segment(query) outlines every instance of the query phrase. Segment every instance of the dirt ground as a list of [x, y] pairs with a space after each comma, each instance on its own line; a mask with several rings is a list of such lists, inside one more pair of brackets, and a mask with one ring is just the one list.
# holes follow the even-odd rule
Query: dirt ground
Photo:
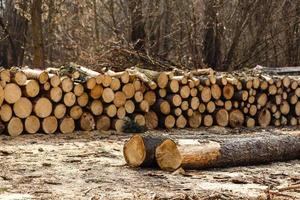
[[[149, 169], [133, 169], [126, 166], [122, 154], [122, 149], [124, 142], [131, 135], [116, 135], [112, 133], [88, 132], [81, 132], [68, 135], [44, 135], [40, 134], [34, 135], [24, 135], [16, 138], [12, 138], [4, 135], [0, 136], [0, 199], [16, 200], [47, 199], [155, 199], [259, 199], [278, 199], [300, 199], [300, 188], [292, 189], [287, 186], [300, 184], [300, 160], [275, 163], [266, 165], [217, 169], [201, 171], [187, 171], [181, 174]], [[176, 131], [156, 131], [152, 133], [169, 135], [174, 138], [221, 138], [242, 137], [246, 135], [262, 134], [274, 134], [281, 131], [296, 131], [287, 129], [249, 130], [233, 130], [215, 127], [208, 129]], [[283, 191], [279, 191], [280, 187]]]

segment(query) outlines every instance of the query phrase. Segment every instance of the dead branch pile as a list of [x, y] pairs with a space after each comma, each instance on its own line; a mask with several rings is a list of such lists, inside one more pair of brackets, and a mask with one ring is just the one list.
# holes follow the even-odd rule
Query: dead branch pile
[[164, 72], [158, 72], [134, 67], [121, 72], [116, 72], [104, 69], [99, 73], [75, 64], [70, 65], [59, 69], [51, 68], [43, 71], [29, 68], [22, 68], [0, 69], [0, 91], [1, 119], [10, 135], [15, 136], [25, 133], [35, 133], [39, 132], [52, 133], [59, 131], [63, 133], [69, 133], [75, 130], [105, 130], [114, 129], [118, 131], [122, 131], [125, 121], [131, 120], [140, 126], [144, 126], [149, 129], [162, 128], [183, 128], [187, 127], [196, 128], [202, 126], [208, 127], [216, 125], [225, 127], [229, 126], [234, 128], [242, 126], [251, 127], [257, 126], [266, 127], [270, 125], [280, 126], [285, 125], [300, 125], [300, 81], [297, 77], [260, 74], [255, 72], [247, 73], [240, 72], [231, 74], [217, 73], [210, 69], [206, 69], [191, 71], [176, 70]]

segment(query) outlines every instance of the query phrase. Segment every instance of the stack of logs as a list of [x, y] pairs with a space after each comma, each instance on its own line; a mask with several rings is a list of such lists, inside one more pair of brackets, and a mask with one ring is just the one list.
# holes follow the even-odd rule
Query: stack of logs
[[[29, 68], [0, 69], [0, 90], [1, 120], [5, 125], [8, 134], [15, 136], [25, 133], [32, 133], [43, 132], [49, 134], [57, 132], [70, 133], [76, 130], [90, 131], [96, 129], [106, 131], [112, 128], [118, 131], [122, 131], [125, 122], [129, 119], [141, 126], [145, 126], [149, 129], [162, 128], [183, 128], [187, 127], [196, 128], [202, 126], [208, 127], [216, 125], [225, 127], [229, 126], [234, 128], [242, 126], [251, 127], [257, 126], [265, 127], [272, 125], [279, 126], [300, 124], [300, 81], [295, 78], [286, 76], [269, 76], [265, 75], [253, 76], [242, 76], [217, 73], [209, 69], [186, 72], [179, 71], [163, 72], [158, 72], [137, 68], [128, 69], [122, 72], [115, 72], [107, 70], [100, 73], [78, 66], [78, 71], [62, 76], [59, 69], [51, 68], [43, 71]], [[77, 81], [83, 71], [85, 75], [85, 81]]]

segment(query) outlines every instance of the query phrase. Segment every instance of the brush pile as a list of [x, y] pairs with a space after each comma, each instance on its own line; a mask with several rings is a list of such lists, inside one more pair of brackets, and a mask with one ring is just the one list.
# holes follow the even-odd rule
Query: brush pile
[[97, 72], [75, 64], [70, 65], [59, 69], [51, 68], [44, 70], [25, 68], [0, 69], [0, 90], [1, 120], [8, 135], [16, 136], [25, 133], [33, 134], [39, 132], [50, 134], [55, 132], [68, 133], [78, 130], [90, 131], [96, 129], [105, 131], [112, 129], [122, 132], [126, 122], [130, 121], [148, 129], [163, 128], [197, 128], [201, 126], [209, 127], [215, 125], [234, 128], [242, 126], [251, 127], [257, 126], [266, 127], [270, 125], [280, 126], [285, 125], [298, 125], [300, 121], [300, 81], [297, 77], [263, 73], [255, 71], [247, 72], [217, 73], [210, 69], [204, 69], [192, 71], [175, 70], [166, 72], [158, 72], [134, 67], [121, 72], [115, 72], [107, 69]]

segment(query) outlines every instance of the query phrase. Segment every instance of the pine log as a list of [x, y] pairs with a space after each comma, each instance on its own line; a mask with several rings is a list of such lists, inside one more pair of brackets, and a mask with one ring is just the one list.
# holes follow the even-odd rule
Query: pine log
[[25, 84], [24, 92], [25, 96], [30, 97], [35, 97], [39, 94], [40, 90], [40, 88], [39, 83], [35, 80], [27, 80], [27, 82]]
[[98, 116], [100, 116], [103, 112], [103, 105], [101, 101], [97, 100], [93, 100], [90, 106], [90, 109], [93, 115]]
[[215, 121], [217, 124], [218, 125], [224, 127], [228, 126], [229, 122], [229, 115], [227, 110], [225, 109], [221, 109], [217, 111], [215, 115]]
[[229, 100], [230, 101], [225, 101], [224, 106], [224, 108], [228, 111], [230, 111], [231, 110], [233, 106], [231, 101]]
[[232, 110], [229, 115], [229, 123], [232, 128], [241, 127], [244, 123], [244, 115], [240, 110], [236, 109], [234, 110]]
[[110, 87], [113, 91], [117, 91], [121, 88], [121, 84], [120, 79], [116, 78], [113, 78], [111, 84], [110, 83]]
[[132, 100], [128, 100], [126, 101], [124, 106], [127, 113], [130, 114], [134, 113], [135, 109], [135, 105], [133, 101]]
[[247, 165], [251, 165], [267, 163], [277, 161], [283, 161], [300, 158], [300, 137], [288, 135], [268, 135], [267, 137], [263, 136], [259, 136], [243, 138], [234, 138], [230, 140], [224, 140], [217, 142], [213, 141], [209, 141], [205, 143], [195, 140], [185, 140], [179, 141], [179, 145], [178, 148], [182, 157], [182, 167], [185, 169], [200, 169], [216, 167], [225, 167]]
[[61, 119], [66, 115], [67, 109], [65, 105], [61, 103], [62, 104], [57, 104], [54, 109], [53, 113], [54, 115], [57, 119]]
[[[143, 101], [144, 100], [144, 96], [143, 92], [139, 91], [137, 91], [134, 96], [134, 98], [135, 102], [139, 103]], [[126, 102], [126, 97], [124, 93], [125, 100]], [[149, 104], [149, 103], [147, 100], [148, 104]], [[116, 95], [115, 98], [116, 100]], [[125, 102], [124, 103], [125, 105]]]
[[123, 154], [127, 164], [132, 167], [155, 167], [159, 166], [161, 169], [168, 170], [174, 170], [180, 167], [181, 163], [181, 157], [179, 152], [177, 149], [175, 142], [169, 139], [161, 138], [157, 137], [149, 136], [134, 135], [130, 140], [126, 142], [123, 148]]
[[114, 98], [113, 102], [116, 107], [118, 108], [124, 106], [126, 102], [126, 96], [124, 92], [120, 91], [119, 91], [114, 94]]
[[219, 85], [215, 84], [211, 86], [211, 93], [212, 97], [216, 100], [220, 99], [222, 95], [222, 91]]
[[141, 112], [145, 112], [145, 113], [149, 112], [150, 108], [148, 101], [144, 100], [140, 103], [139, 104], [139, 108]]
[[97, 84], [98, 85], [96, 85], [92, 88], [90, 92], [90, 96], [94, 99], [99, 99], [102, 95], [104, 90], [102, 86]]
[[174, 108], [176, 109], [172, 109], [171, 112], [173, 115], [178, 117], [183, 114], [182, 113], [182, 112], [181, 108]]
[[106, 74], [104, 74], [102, 81], [103, 88], [104, 87], [109, 87], [112, 81], [112, 77]]
[[77, 98], [77, 102], [79, 106], [84, 107], [88, 104], [89, 100], [89, 95], [87, 93], [83, 93], [82, 95]]
[[189, 108], [189, 102], [187, 101], [182, 101], [180, 108], [183, 110], [181, 111], [187, 111]]
[[95, 77], [91, 77], [87, 79], [86, 84], [86, 88], [90, 90], [91, 90], [96, 86], [97, 82]]
[[212, 115], [205, 115], [203, 118], [203, 125], [207, 127], [211, 127], [213, 124], [213, 119]]
[[16, 84], [20, 86], [24, 86], [27, 80], [27, 78], [26, 74], [22, 71], [16, 71], [18, 72], [14, 73], [13, 82], [17, 83]]
[[272, 117], [270, 111], [268, 109], [264, 109], [261, 111], [260, 112], [258, 116], [258, 124], [262, 127], [264, 128], [270, 125]]
[[17, 117], [12, 117], [9, 122], [7, 126], [7, 130], [9, 135], [15, 137], [21, 135], [24, 129], [23, 123], [21, 119]]
[[116, 130], [117, 133], [119, 133], [123, 132], [123, 128], [125, 124], [125, 120], [121, 119], [113, 119], [112, 122], [112, 127], [115, 131]]
[[181, 115], [177, 117], [176, 122], [176, 127], [179, 128], [185, 128], [187, 124], [187, 119], [182, 115]]
[[61, 80], [61, 86], [63, 91], [67, 93], [67, 92], [71, 92], [73, 89], [73, 85], [74, 87], [73, 81], [68, 77], [62, 77]]
[[81, 117], [80, 120], [80, 126], [82, 130], [87, 131], [91, 131], [95, 129], [95, 120], [92, 114], [88, 113], [89, 112], [84, 112]]
[[171, 105], [177, 107], [181, 105], [182, 101], [182, 99], [180, 95], [178, 94], [171, 94], [167, 96], [166, 99]]
[[16, 116], [22, 119], [24, 119], [31, 115], [31, 114], [33, 107], [32, 103], [31, 102], [28, 98], [24, 97], [21, 97], [13, 106], [13, 110], [15, 115]]
[[76, 102], [76, 97], [74, 93], [73, 92], [69, 92], [65, 94], [63, 100], [64, 104], [68, 107], [72, 107]]
[[51, 88], [51, 84], [48, 82], [44, 83], [46, 84], [42, 84], [42, 86], [41, 86], [43, 91], [47, 91], [46, 92], [50, 90]]
[[36, 69], [24, 68], [23, 67], [22, 72], [26, 74], [27, 79], [33, 79], [38, 80], [40, 84], [44, 84], [45, 83], [49, 80], [49, 76], [47, 72], [45, 71], [40, 70]]
[[96, 123], [96, 129], [99, 130], [104, 131], [108, 131], [110, 129], [111, 125], [111, 121], [109, 117], [105, 115], [101, 115], [103, 116], [98, 117]]
[[132, 83], [128, 83], [126, 84], [122, 87], [122, 91], [123, 91], [127, 99], [130, 99], [134, 97], [135, 93], [135, 89], [133, 84]]
[[193, 115], [192, 116], [188, 118], [188, 123], [191, 128], [197, 128], [201, 125], [202, 119], [202, 117], [200, 113], [198, 112], [193, 112]]
[[194, 112], [193, 109], [189, 108], [186, 113], [187, 116], [190, 117], [192, 116]]
[[166, 97], [167, 93], [167, 91], [164, 87], [164, 89], [159, 89], [158, 93], [161, 98], [162, 98]]
[[16, 84], [14, 83], [10, 83], [6, 85], [4, 89], [4, 98], [7, 103], [12, 104], [16, 103], [20, 98], [21, 98], [22, 94], [20, 87]]
[[117, 109], [115, 105], [113, 104], [109, 104], [111, 105], [106, 106], [104, 109], [106, 115], [112, 118], [115, 116], [116, 116], [117, 112]]
[[245, 120], [246, 126], [247, 128], [251, 128], [255, 127], [255, 120], [252, 118], [248, 117], [247, 116]]
[[40, 122], [39, 118], [33, 115], [31, 115], [27, 117], [24, 124], [25, 131], [30, 134], [34, 134], [38, 132], [40, 128]]
[[262, 107], [263, 107], [267, 104], [268, 100], [268, 98], [267, 94], [263, 93], [259, 94], [257, 96], [257, 104], [261, 106]]
[[[74, 119], [75, 120], [81, 119], [79, 118], [82, 116], [83, 112], [83, 110], [80, 106], [76, 105], [72, 107], [69, 111], [69, 113], [70, 117]], [[60, 119], [63, 117], [58, 118]]]
[[180, 90], [180, 95], [183, 99], [187, 99], [190, 95], [190, 90], [189, 86], [185, 85], [181, 87]]
[[210, 101], [212, 96], [212, 95], [210, 87], [204, 87], [201, 92], [201, 100], [206, 103]]
[[150, 90], [151, 91], [147, 91], [144, 95], [144, 100], [148, 101], [149, 105], [151, 106], [155, 104], [156, 100], [156, 96], [155, 92]]
[[204, 103], [200, 103], [198, 111], [202, 114], [206, 111], [206, 105]]
[[42, 97], [43, 98], [39, 98], [36, 102], [34, 106], [34, 111], [37, 117], [38, 116], [40, 118], [45, 118], [49, 116], [52, 112], [52, 104], [48, 98]]
[[283, 101], [281, 105], [280, 106], [280, 110], [283, 115], [285, 115], [289, 114], [290, 110], [290, 106], [288, 102], [287, 101]]
[[59, 76], [57, 75], [53, 75], [52, 77], [51, 75], [50, 82], [50, 83], [52, 87], [56, 87], [60, 86], [61, 82], [61, 80]]
[[51, 87], [50, 94], [50, 98], [53, 102], [57, 103], [61, 101], [63, 95], [63, 91], [62, 91], [61, 87], [53, 87], [52, 89]]
[[74, 93], [77, 97], [81, 96], [84, 92], [84, 86], [83, 85], [79, 83], [75, 83], [73, 91]]
[[42, 122], [42, 126], [43, 132], [47, 134], [51, 134], [55, 133], [58, 127], [58, 122], [56, 117], [52, 116], [47, 116], [49, 117], [44, 118]]
[[234, 87], [230, 84], [228, 84], [224, 86], [223, 91], [223, 95], [226, 100], [231, 100], [232, 96], [233, 98], [234, 92]]
[[135, 114], [133, 118], [135, 123], [139, 126], [145, 127], [144, 126], [146, 125], [146, 121], [145, 116], [144, 116], [140, 114]]
[[3, 104], [1, 107], [0, 113], [1, 119], [4, 122], [9, 122], [13, 115], [13, 112], [12, 107], [8, 104]]
[[126, 111], [124, 107], [121, 107], [117, 109], [117, 114], [116, 114], [118, 119], [124, 119], [126, 116]]
[[69, 117], [67, 117], [63, 118], [61, 121], [60, 119], [60, 123], [59, 128], [61, 133], [65, 134], [69, 134], [74, 132], [75, 128], [75, 122], [73, 118]]
[[170, 80], [168, 86], [168, 90], [172, 93], [177, 93], [179, 91], [180, 87], [179, 86], [179, 82], [176, 80]]
[[209, 113], [213, 113], [215, 111], [216, 107], [215, 103], [212, 101], [211, 101], [207, 103], [206, 107], [206, 111]]
[[171, 109], [170, 105], [168, 101], [162, 99], [158, 99], [155, 105], [154, 104], [154, 109], [159, 112], [160, 112], [165, 115], [168, 115], [170, 113]]
[[151, 130], [152, 129], [156, 129], [158, 126], [158, 118], [157, 114], [153, 111], [150, 110], [149, 112], [145, 114], [146, 127]]

